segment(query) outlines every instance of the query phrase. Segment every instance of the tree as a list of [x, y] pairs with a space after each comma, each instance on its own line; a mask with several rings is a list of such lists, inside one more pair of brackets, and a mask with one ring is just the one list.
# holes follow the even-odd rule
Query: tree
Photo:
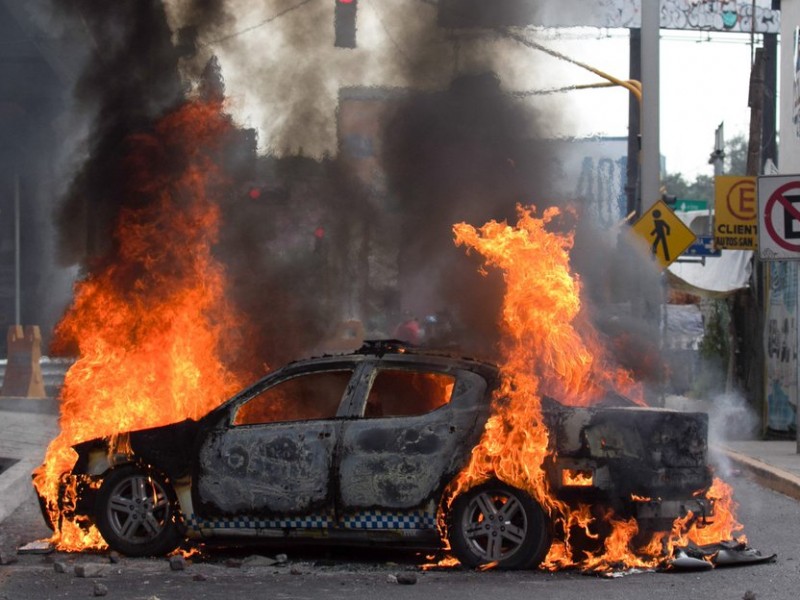
[[[713, 203], [714, 195], [714, 180], [712, 176], [703, 174], [697, 176], [693, 182], [687, 181], [681, 173], [671, 173], [664, 176], [662, 183], [666, 189], [666, 193], [678, 198], [706, 200]], [[744, 135], [740, 134], [725, 142], [725, 152], [724, 173], [732, 175], [746, 175], [748, 142]]]
[[726, 143], [726, 164], [725, 173], [732, 175], [746, 175], [748, 147], [748, 142], [743, 134], [739, 134]]

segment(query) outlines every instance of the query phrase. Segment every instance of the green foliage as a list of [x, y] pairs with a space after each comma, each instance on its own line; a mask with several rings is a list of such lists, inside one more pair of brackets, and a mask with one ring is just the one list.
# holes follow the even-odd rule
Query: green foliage
[[730, 340], [729, 336], [730, 316], [730, 312], [726, 300], [711, 300], [709, 310], [705, 311], [704, 328], [704, 335], [700, 345], [700, 354], [705, 358], [721, 358], [726, 363], [730, 353]]
[[[679, 173], [670, 173], [663, 178], [662, 183], [666, 189], [666, 193], [682, 199], [689, 199], [706, 200], [713, 203], [714, 197], [714, 176], [702, 174], [697, 176], [694, 181], [689, 182]], [[742, 135], [738, 135], [725, 142], [725, 164], [724, 173], [732, 175], [745, 175], [747, 159], [747, 139]]]
[[693, 397], [705, 398], [725, 390], [727, 369], [731, 355], [731, 351], [729, 330], [731, 322], [730, 309], [726, 300], [706, 300], [701, 303], [704, 325], [704, 336], [699, 347], [701, 365], [692, 383], [692, 393]]
[[746, 171], [748, 150], [748, 142], [744, 135], [737, 135], [727, 142], [725, 151], [726, 155], [725, 174], [736, 175], [746, 175]]
[[693, 183], [688, 182], [682, 174], [667, 174], [662, 181], [667, 193], [681, 199], [705, 200], [713, 203], [714, 193], [714, 185], [712, 177], [705, 175], [698, 175]]

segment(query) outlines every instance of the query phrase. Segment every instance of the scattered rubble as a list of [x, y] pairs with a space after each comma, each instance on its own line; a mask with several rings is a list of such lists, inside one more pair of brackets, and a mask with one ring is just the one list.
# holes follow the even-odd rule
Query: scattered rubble
[[55, 549], [48, 539], [43, 540], [36, 540], [22, 546], [18, 549], [17, 553], [21, 555], [30, 554], [51, 554]]
[[400, 573], [396, 575], [396, 580], [398, 584], [403, 585], [413, 585], [417, 583], [417, 578], [416, 574], [412, 573]]
[[186, 566], [186, 558], [182, 555], [178, 554], [169, 557], [169, 563], [171, 571], [181, 571], [185, 570]]
[[93, 596], [97, 597], [102, 596], [106, 596], [108, 592], [108, 587], [103, 584], [99, 582], [94, 582], [93, 591]]
[[413, 585], [417, 583], [417, 578], [416, 574], [412, 573], [403, 572], [396, 574], [389, 574], [387, 577], [387, 582], [390, 583], [402, 585]]
[[76, 577], [86, 578], [105, 577], [105, 565], [97, 563], [84, 563], [75, 565], [74, 572]]
[[267, 567], [276, 565], [279, 562], [275, 559], [260, 555], [251, 555], [243, 560], [241, 566], [248, 567]]
[[55, 561], [53, 564], [54, 571], [57, 573], [64, 573], [68, 572], [68, 564], [62, 561]]

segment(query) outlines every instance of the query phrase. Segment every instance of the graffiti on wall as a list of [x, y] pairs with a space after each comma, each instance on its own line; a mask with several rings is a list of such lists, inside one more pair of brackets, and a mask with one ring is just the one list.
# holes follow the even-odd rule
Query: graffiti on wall
[[798, 390], [797, 352], [798, 348], [797, 309], [797, 264], [789, 261], [773, 261], [769, 263], [770, 284], [768, 289], [767, 322], [765, 337], [767, 384], [767, 428], [776, 431], [790, 431], [796, 427], [796, 417]]
[[583, 159], [575, 193], [576, 197], [581, 199], [589, 208], [589, 213], [602, 230], [612, 230], [624, 218], [626, 211], [627, 199], [624, 188], [626, 177], [627, 156], [615, 159], [607, 156], [597, 158], [587, 155]]
[[793, 81], [793, 100], [792, 119], [795, 129], [795, 135], [800, 138], [800, 27], [795, 27], [793, 35], [793, 62], [794, 66]]
[[[770, 0], [758, 0], [754, 2], [746, 0], [661, 0], [661, 27], [667, 29], [690, 29], [716, 31], [770, 33], [779, 33], [780, 25], [780, 10], [772, 10]], [[631, 28], [640, 28], [641, 18], [640, 0], [599, 0], [603, 13], [608, 19], [606, 24], [597, 26]]]

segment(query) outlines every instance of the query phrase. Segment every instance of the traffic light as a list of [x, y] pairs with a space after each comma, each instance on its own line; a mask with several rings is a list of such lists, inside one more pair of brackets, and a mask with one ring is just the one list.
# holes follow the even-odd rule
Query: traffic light
[[245, 186], [243, 192], [245, 197], [250, 201], [268, 204], [272, 204], [281, 202], [285, 202], [289, 200], [289, 190], [285, 187], [274, 184], [267, 184], [259, 182], [251, 182]]
[[334, 46], [342, 48], [356, 48], [356, 22], [357, 0], [335, 0], [334, 28], [335, 30], [335, 41]]

